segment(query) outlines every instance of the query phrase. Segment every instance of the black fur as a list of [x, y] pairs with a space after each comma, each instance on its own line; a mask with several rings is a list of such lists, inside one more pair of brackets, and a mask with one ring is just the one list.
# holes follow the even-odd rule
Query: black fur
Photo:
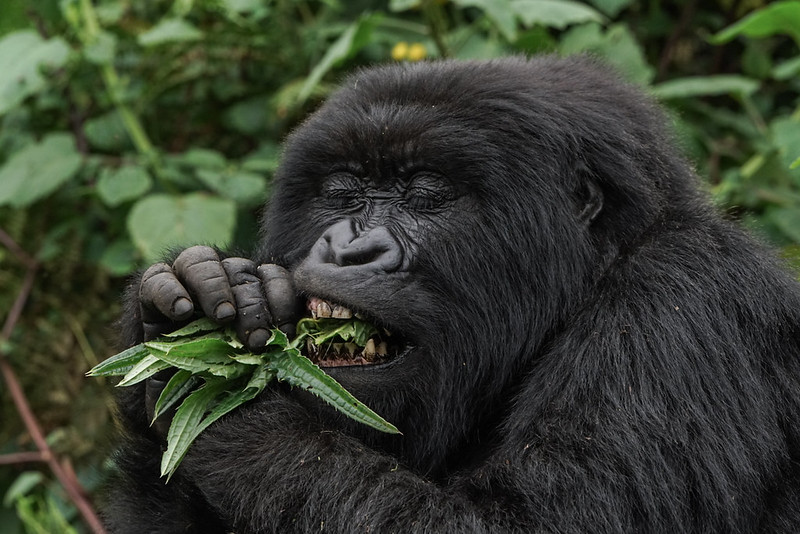
[[[348, 421], [300, 394], [277, 387], [205, 430], [168, 486], [157, 475], [160, 441], [146, 429], [140, 390], [124, 402], [133, 437], [120, 456], [123, 475], [106, 515], [113, 532], [579, 532], [800, 532], [800, 288], [767, 251], [715, 213], [665, 128], [661, 112], [637, 91], [584, 58], [543, 57], [482, 62], [444, 62], [382, 67], [358, 73], [289, 139], [255, 260], [283, 264], [296, 273], [298, 291], [341, 300], [402, 332], [416, 349], [406, 358], [379, 369], [335, 370], [331, 373], [360, 398], [399, 427], [404, 435], [390, 438]], [[375, 191], [390, 191], [407, 165], [436, 170], [454, 194], [440, 214], [397, 208], [383, 222], [401, 246], [405, 262], [400, 271], [332, 282], [302, 262], [323, 231], [344, 217], [320, 199], [328, 175], [355, 165]], [[139, 342], [135, 298], [129, 297], [128, 344]], [[376, 214], [366, 209], [353, 217], [357, 228], [368, 228]]]

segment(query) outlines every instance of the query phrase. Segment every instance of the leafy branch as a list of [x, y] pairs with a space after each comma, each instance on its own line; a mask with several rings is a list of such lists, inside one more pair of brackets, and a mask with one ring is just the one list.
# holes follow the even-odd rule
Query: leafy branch
[[356, 319], [345, 321], [338, 320], [315, 323], [309, 319], [302, 320], [298, 328], [300, 334], [291, 342], [281, 330], [274, 329], [263, 354], [246, 352], [232, 330], [224, 330], [206, 318], [202, 318], [177, 331], [156, 340], [139, 344], [104, 361], [88, 372], [89, 376], [122, 376], [119, 386], [134, 385], [167, 369], [175, 370], [156, 403], [153, 421], [179, 404], [167, 433], [167, 448], [162, 457], [161, 474], [169, 480], [197, 436], [212, 423], [239, 406], [255, 398], [274, 379], [309, 391], [349, 417], [382, 432], [399, 433], [397, 429], [357, 399], [319, 367], [300, 354], [299, 348], [308, 336], [318, 343], [336, 337], [364, 346], [375, 328]]

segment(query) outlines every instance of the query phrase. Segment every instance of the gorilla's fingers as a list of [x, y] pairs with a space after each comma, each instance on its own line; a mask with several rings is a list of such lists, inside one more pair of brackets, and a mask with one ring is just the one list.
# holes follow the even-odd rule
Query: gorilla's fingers
[[205, 246], [194, 246], [182, 251], [173, 264], [176, 275], [185, 285], [198, 302], [205, 315], [221, 323], [230, 322], [235, 316], [236, 312], [234, 304], [234, 299], [227, 276], [221, 264], [218, 254], [213, 248]]
[[271, 264], [262, 264], [257, 269], [274, 323], [279, 329], [292, 338], [295, 333], [295, 323], [301, 312], [302, 305], [298, 298], [288, 271], [279, 265]]
[[187, 291], [177, 278], [170, 267], [164, 263], [157, 263], [148, 268], [144, 273], [141, 279], [139, 289], [139, 300], [145, 339], [151, 339], [171, 329], [175, 323], [188, 319], [191, 315], [194, 309], [192, 301]]
[[237, 334], [249, 350], [263, 349], [269, 337], [269, 327], [272, 321], [265, 297], [262, 291], [261, 281], [256, 272], [255, 264], [250, 260], [238, 257], [223, 259], [222, 265], [229, 281], [236, 305], [237, 317], [235, 323]]

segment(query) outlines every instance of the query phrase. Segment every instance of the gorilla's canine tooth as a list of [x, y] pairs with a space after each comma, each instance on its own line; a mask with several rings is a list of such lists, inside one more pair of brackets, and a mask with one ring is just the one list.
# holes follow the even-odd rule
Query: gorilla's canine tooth
[[374, 357], [376, 353], [376, 348], [374, 340], [371, 337], [367, 342], [362, 353], [363, 356], [367, 361], [371, 361]]
[[383, 342], [379, 343], [376, 351], [377, 355], [382, 356], [386, 356], [388, 352], [388, 347], [387, 342], [383, 341]]
[[350, 309], [340, 305], [335, 305], [332, 310], [331, 317], [339, 319], [348, 319], [352, 317], [352, 313]]

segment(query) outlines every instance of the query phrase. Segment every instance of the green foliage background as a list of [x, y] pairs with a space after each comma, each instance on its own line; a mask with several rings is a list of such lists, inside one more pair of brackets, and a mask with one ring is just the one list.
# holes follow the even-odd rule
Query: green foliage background
[[[93, 492], [112, 467], [107, 461], [113, 421], [106, 384], [83, 377], [86, 370], [111, 354], [119, 297], [127, 275], [154, 260], [169, 246], [202, 242], [247, 249], [256, 233], [254, 213], [267, 197], [283, 136], [327, 95], [344, 73], [361, 65], [439, 57], [482, 58], [513, 54], [589, 52], [603, 57], [668, 106], [685, 149], [722, 209], [776, 246], [791, 263], [800, 260], [800, 1], [732, 0], [589, 1], [543, 0], [150, 0], [3, 0], [0, 6], [0, 227], [41, 263], [33, 294], [9, 343], [1, 348], [16, 370], [54, 449], [70, 458], [83, 483]], [[86, 531], [61, 489], [35, 464], [0, 467], [0, 533]], [[4, 387], [0, 384], [0, 455], [33, 448]], [[0, 310], [8, 310], [21, 284], [25, 269], [8, 250], [0, 248]]]

